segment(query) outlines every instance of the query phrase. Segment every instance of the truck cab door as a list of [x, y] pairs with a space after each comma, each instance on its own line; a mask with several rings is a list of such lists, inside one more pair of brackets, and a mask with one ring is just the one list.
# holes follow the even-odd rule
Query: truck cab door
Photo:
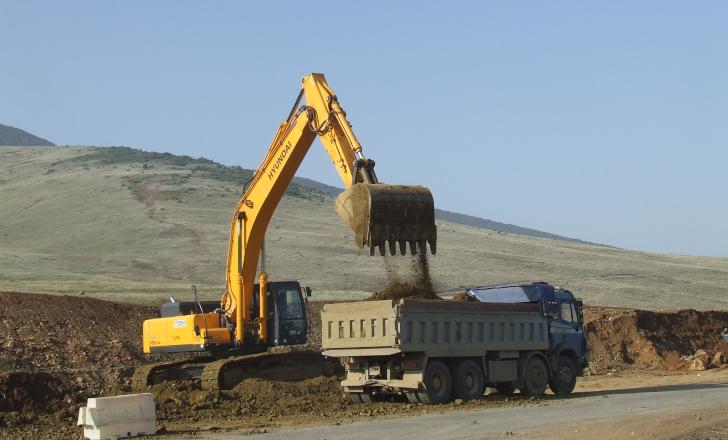
[[559, 299], [558, 303], [558, 314], [551, 322], [550, 332], [551, 334], [551, 348], [553, 349], [560, 345], [565, 344], [572, 348], [576, 353], [578, 359], [581, 359], [584, 354], [584, 340], [583, 325], [576, 301], [564, 299]]

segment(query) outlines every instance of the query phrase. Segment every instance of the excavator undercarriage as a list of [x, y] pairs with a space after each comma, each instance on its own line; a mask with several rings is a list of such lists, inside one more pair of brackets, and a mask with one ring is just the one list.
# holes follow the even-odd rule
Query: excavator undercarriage
[[262, 351], [257, 353], [232, 355], [221, 357], [211, 355], [195, 357], [182, 360], [173, 360], [145, 365], [136, 369], [132, 377], [132, 391], [142, 392], [154, 385], [169, 381], [199, 380], [201, 390], [225, 390], [234, 388], [237, 384], [248, 378], [255, 378], [284, 381], [294, 381], [317, 377], [323, 375], [328, 376], [336, 374], [341, 367], [330, 360], [324, 359], [319, 352], [305, 351], [273, 352]]

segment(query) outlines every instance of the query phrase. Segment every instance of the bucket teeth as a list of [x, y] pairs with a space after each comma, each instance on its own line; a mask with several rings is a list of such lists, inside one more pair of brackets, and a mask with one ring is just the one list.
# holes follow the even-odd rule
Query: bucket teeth
[[378, 253], [381, 257], [387, 255], [387, 250], [390, 255], [395, 256], [399, 254], [402, 255], [407, 255], [408, 251], [407, 249], [409, 246], [409, 253], [413, 255], [422, 254], [427, 254], [428, 242], [429, 244], [430, 253], [434, 255], [436, 252], [436, 244], [432, 241], [408, 241], [391, 239], [386, 241], [381, 241], [368, 247], [370, 256], [373, 256]]

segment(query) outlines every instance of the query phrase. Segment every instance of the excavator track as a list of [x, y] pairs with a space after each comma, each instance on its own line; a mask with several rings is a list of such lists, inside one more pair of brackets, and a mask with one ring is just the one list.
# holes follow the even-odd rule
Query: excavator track
[[231, 389], [246, 378], [258, 378], [270, 380], [292, 381], [308, 379], [322, 375], [334, 375], [337, 370], [336, 364], [330, 360], [324, 359], [319, 352], [263, 352], [222, 358], [211, 356], [204, 356], [190, 359], [160, 362], [141, 366], [136, 369], [132, 377], [132, 391], [139, 392], [147, 390], [150, 386], [168, 381], [178, 381], [188, 379], [199, 379], [203, 390], [220, 390]]
[[324, 375], [333, 375], [337, 368], [332, 361], [325, 359], [317, 352], [278, 352], [276, 353], [262, 353], [221, 359], [207, 364], [202, 372], [201, 383], [202, 390], [219, 390], [230, 389], [247, 378], [258, 378], [270, 380], [289, 381], [303, 380]]
[[140, 366], [136, 368], [132, 376], [132, 382], [131, 387], [134, 392], [139, 392], [147, 390], [152, 385], [172, 380], [181, 380], [195, 376], [194, 370], [194, 366], [200, 365], [204, 365], [215, 360], [213, 356], [202, 356], [194, 358], [181, 360], [164, 361]]

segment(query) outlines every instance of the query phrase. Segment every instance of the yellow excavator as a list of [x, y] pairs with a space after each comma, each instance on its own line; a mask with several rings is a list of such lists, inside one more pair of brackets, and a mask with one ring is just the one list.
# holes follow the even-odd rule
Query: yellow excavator
[[[346, 188], [336, 199], [335, 209], [353, 230], [356, 245], [384, 255], [387, 249], [392, 253], [425, 253], [428, 243], [432, 254], [436, 253], [436, 232], [433, 197], [429, 190], [422, 186], [390, 185], [379, 182], [374, 171], [374, 161], [366, 158], [341, 105], [322, 74], [314, 73], [303, 77], [300, 92], [286, 120], [281, 123], [263, 161], [244, 190], [231, 220], [226, 270], [226, 288], [220, 302], [172, 302], [162, 305], [160, 318], [146, 320], [143, 325], [143, 349], [145, 353], [206, 352], [202, 357], [149, 364], [136, 370], [133, 378], [134, 388], [139, 389], [170, 378], [201, 377], [204, 389], [227, 389], [254, 372], [285, 371], [285, 367], [304, 375], [307, 366], [317, 369], [321, 354], [302, 352], [267, 352], [270, 347], [305, 343], [307, 335], [306, 301], [311, 289], [301, 287], [297, 281], [269, 281], [265, 268], [264, 236], [273, 213], [315, 138], [319, 137]], [[256, 277], [259, 259], [261, 263], [260, 275]]]

